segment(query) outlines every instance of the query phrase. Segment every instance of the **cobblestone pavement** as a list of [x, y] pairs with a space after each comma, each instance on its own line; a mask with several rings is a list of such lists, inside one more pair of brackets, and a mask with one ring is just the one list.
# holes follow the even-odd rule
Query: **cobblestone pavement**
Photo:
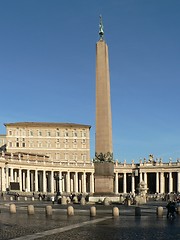
[[[150, 240], [180, 239], [180, 216], [178, 216], [173, 220], [166, 219], [166, 210], [165, 208], [163, 217], [156, 217], [156, 208], [159, 204], [161, 207], [163, 203], [156, 203], [141, 206], [142, 216], [135, 216], [134, 211], [135, 206], [126, 207], [121, 205], [117, 205], [120, 211], [120, 216], [116, 218], [112, 217], [112, 206], [97, 206], [97, 216], [92, 218], [90, 216], [90, 206], [73, 205], [75, 210], [75, 215], [68, 217], [66, 212], [67, 206], [57, 205], [53, 205], [53, 212], [52, 216], [48, 217], [45, 216], [45, 206], [51, 204], [47, 202], [35, 203], [29, 202], [14, 202], [17, 207], [17, 214], [9, 214], [9, 202], [0, 202], [0, 239], [3, 240], [13, 239], [20, 240], [26, 239], [24, 240], [36, 239], [40, 240], [44, 239], [49, 240], [64, 239], [99, 240], [109, 239], [110, 240], [121, 239], [126, 240], [146, 240], [152, 239]], [[30, 216], [27, 213], [27, 205], [31, 204], [35, 205], [35, 214]]]

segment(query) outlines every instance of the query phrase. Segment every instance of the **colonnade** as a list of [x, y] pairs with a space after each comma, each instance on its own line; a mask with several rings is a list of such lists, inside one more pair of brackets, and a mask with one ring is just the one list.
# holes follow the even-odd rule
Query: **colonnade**
[[115, 192], [116, 194], [121, 193], [130, 193], [128, 192], [134, 193], [137, 189], [140, 182], [144, 181], [145, 185], [148, 189], [147, 191], [151, 193], [159, 193], [164, 194], [162, 193], [180, 192], [180, 170], [178, 171], [170, 171], [166, 170], [166, 172], [159, 171], [155, 172], [148, 172], [144, 171], [140, 171], [138, 175], [136, 175], [132, 172], [128, 172], [120, 173], [116, 172], [115, 175]]
[[44, 169], [40, 170], [36, 169], [26, 169], [20, 168], [20, 169], [9, 167], [1, 168], [1, 178], [4, 185], [2, 183], [2, 191], [9, 189], [17, 188], [21, 191], [32, 192], [55, 193], [55, 192], [68, 193], [72, 192], [79, 193], [87, 193], [85, 192], [94, 193], [94, 175], [93, 171], [86, 172], [81, 170], [82, 171], [71, 171], [63, 169], [59, 171], [55, 170], [48, 170]]
[[[164, 169], [164, 171], [148, 172], [140, 172], [140, 181], [143, 180], [147, 186], [148, 186], [152, 185], [151, 181], [154, 179], [155, 185], [155, 192], [158, 193], [167, 193], [176, 192], [180, 192], [180, 172], [177, 168], [177, 170]], [[154, 177], [148, 179], [148, 175], [152, 174], [150, 175], [154, 174]]]
[[[90, 169], [83, 168], [85, 169], [75, 167], [67, 168], [60, 168], [50, 169], [49, 167], [35, 168], [26, 166], [23, 168], [19, 166], [20, 168], [16, 166], [6, 165], [5, 167], [1, 167], [0, 175], [0, 191], [6, 191], [6, 189], [12, 189], [18, 185], [18, 189], [21, 191], [31, 192], [56, 193], [54, 192], [68, 193], [94, 193], [94, 170], [93, 165]], [[119, 194], [123, 193], [124, 194], [131, 192], [132, 193], [137, 192], [138, 184], [143, 181], [146, 185], [149, 193], [161, 193], [180, 192], [180, 169], [159, 169], [154, 171], [140, 168], [135, 170], [115, 167], [114, 180], [114, 193]]]

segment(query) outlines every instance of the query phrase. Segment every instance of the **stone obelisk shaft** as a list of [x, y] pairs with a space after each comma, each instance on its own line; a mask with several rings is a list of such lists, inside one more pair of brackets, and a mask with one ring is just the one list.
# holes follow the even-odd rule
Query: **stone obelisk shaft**
[[108, 47], [104, 40], [102, 39], [101, 39], [97, 42], [96, 47], [96, 140], [95, 149], [97, 156], [101, 153], [105, 154], [110, 153], [112, 153], [112, 123], [111, 110], [110, 89], [110, 81], [109, 66], [108, 51]]

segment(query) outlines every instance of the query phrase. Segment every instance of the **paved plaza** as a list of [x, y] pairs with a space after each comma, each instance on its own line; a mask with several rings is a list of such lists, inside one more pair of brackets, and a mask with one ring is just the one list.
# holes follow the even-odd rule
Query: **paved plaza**
[[[51, 202], [41, 201], [28, 202], [18, 201], [9, 202], [1, 201], [0, 204], [0, 240], [11, 239], [18, 240], [43, 239], [52, 240], [61, 239], [102, 240], [107, 239], [111, 240], [120, 239], [126, 240], [143, 239], [159, 240], [170, 239], [180, 239], [180, 216], [178, 216], [173, 220], [166, 219], [166, 213], [165, 202], [153, 202], [141, 206], [141, 216], [135, 216], [135, 206], [130, 206], [116, 205], [119, 209], [120, 213], [119, 217], [112, 217], [112, 209], [114, 205], [106, 206], [100, 205], [96, 205], [97, 213], [96, 217], [90, 217], [90, 209], [91, 205], [82, 206], [78, 204], [74, 204], [74, 216], [67, 216], [67, 205], [53, 204], [53, 215], [47, 217], [45, 213], [45, 205], [51, 205]], [[164, 213], [163, 217], [156, 217], [156, 210], [157, 206], [164, 206]], [[27, 215], [27, 205], [33, 204], [35, 208], [35, 215]], [[14, 214], [9, 214], [9, 204], [15, 203], [18, 211]]]

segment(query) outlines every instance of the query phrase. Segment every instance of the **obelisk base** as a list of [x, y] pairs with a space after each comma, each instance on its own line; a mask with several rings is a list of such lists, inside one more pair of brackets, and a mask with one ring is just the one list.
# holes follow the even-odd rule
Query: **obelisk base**
[[107, 196], [115, 194], [114, 193], [114, 163], [112, 162], [99, 162], [95, 163], [95, 191], [94, 195], [107, 195]]
[[92, 195], [97, 196], [98, 195], [105, 196], [110, 196], [114, 194], [113, 190], [113, 186], [114, 178], [111, 176], [95, 176], [95, 193]]

